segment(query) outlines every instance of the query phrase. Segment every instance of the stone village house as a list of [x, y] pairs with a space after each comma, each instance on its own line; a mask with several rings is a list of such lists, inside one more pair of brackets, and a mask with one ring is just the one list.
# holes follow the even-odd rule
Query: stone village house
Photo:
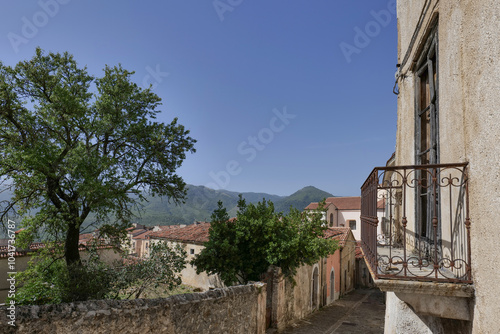
[[165, 230], [174, 229], [186, 226], [187, 225], [166, 225], [164, 226], [160, 225], [152, 226], [152, 227], [134, 223], [131, 227], [127, 229], [127, 243], [123, 245], [123, 249], [131, 256], [142, 257], [149, 255], [149, 242], [148, 235], [153, 232], [156, 232]]
[[[395, 155], [386, 166], [374, 168], [362, 187], [362, 248], [373, 279], [380, 289], [387, 292], [385, 333], [498, 333], [500, 309], [500, 251], [498, 218], [500, 213], [500, 2], [496, 0], [467, 1], [419, 0], [415, 1], [397, 1], [398, 39], [398, 68], [394, 90], [398, 95], [398, 114]], [[385, 245], [377, 244], [377, 201], [380, 194], [386, 197], [390, 236]]]
[[[161, 242], [166, 242], [171, 246], [177, 244], [181, 244], [187, 253], [187, 262], [186, 267], [182, 270], [181, 275], [183, 284], [206, 290], [223, 287], [223, 284], [217, 275], [209, 275], [204, 272], [196, 274], [196, 268], [188, 263], [204, 248], [203, 244], [209, 240], [209, 233], [210, 223], [206, 222], [196, 222], [193, 224], [177, 228], [164, 229], [159, 231], [151, 232], [146, 236], [146, 242], [151, 244]], [[149, 253], [145, 253], [145, 256], [149, 256]]]

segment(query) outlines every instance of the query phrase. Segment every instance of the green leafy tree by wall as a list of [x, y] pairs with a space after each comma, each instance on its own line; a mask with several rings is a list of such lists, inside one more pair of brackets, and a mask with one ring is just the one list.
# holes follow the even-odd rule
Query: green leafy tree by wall
[[[17, 210], [26, 217], [20, 224], [31, 237], [46, 238], [39, 235], [43, 230], [50, 240], [64, 244], [63, 256], [68, 268], [75, 268], [81, 265], [78, 243], [83, 222], [91, 212], [102, 225], [99, 232], [112, 238], [124, 235], [124, 228], [129, 225], [134, 209], [145, 194], [167, 196], [175, 202], [181, 202], [186, 196], [185, 181], [174, 172], [180, 167], [188, 152], [194, 152], [194, 142], [187, 130], [174, 119], [169, 125], [154, 121], [161, 99], [150, 89], [142, 89], [131, 81], [132, 73], [119, 66], [105, 67], [103, 76], [99, 78], [88, 75], [86, 68], [79, 67], [70, 54], [45, 53], [39, 47], [32, 59], [19, 62], [14, 68], [0, 63], [0, 181], [13, 192], [12, 198], [0, 206], [0, 220]], [[29, 218], [27, 212], [37, 212]], [[71, 279], [78, 279], [76, 273]]]
[[275, 212], [273, 202], [264, 200], [256, 204], [247, 204], [240, 196], [237, 217], [231, 221], [221, 201], [211, 217], [210, 238], [205, 247], [192, 261], [198, 273], [204, 271], [210, 274], [218, 274], [224, 283], [228, 285], [239, 283], [243, 284], [249, 281], [258, 281], [263, 273], [272, 265], [281, 267], [284, 274], [292, 278], [299, 266], [316, 263], [319, 259], [335, 252], [338, 247], [336, 240], [321, 238], [326, 227], [320, 213], [316, 213], [308, 215], [292, 208], [288, 215]]

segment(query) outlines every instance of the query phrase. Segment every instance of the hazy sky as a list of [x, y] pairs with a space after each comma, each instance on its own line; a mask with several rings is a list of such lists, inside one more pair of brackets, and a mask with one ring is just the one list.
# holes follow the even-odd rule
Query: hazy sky
[[47, 51], [72, 53], [80, 65], [86, 65], [92, 75], [101, 76], [104, 65], [122, 64], [124, 68], [136, 71], [133, 80], [142, 86], [154, 85], [154, 90], [163, 100], [159, 121], [170, 122], [174, 116], [190, 130], [192, 137], [198, 140], [196, 153], [188, 156], [179, 172], [187, 183], [244, 192], [248, 191], [287, 195], [305, 186], [311, 185], [337, 195], [359, 195], [360, 187], [373, 167], [385, 164], [394, 151], [396, 123], [396, 97], [392, 92], [397, 60], [397, 38], [395, 0], [216, 0], [114, 1], [49, 0], [31, 1], [3, 0], [0, 15], [0, 60], [8, 66], [32, 57], [37, 45]]

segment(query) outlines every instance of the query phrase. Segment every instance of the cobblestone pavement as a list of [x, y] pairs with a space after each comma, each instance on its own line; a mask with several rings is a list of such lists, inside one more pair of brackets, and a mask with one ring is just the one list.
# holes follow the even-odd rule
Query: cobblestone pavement
[[283, 333], [288, 334], [331, 334], [335, 333], [350, 334], [384, 334], [385, 298], [384, 293], [377, 289], [360, 289], [354, 291], [338, 300], [332, 304], [317, 311], [307, 318], [302, 320], [286, 329]]

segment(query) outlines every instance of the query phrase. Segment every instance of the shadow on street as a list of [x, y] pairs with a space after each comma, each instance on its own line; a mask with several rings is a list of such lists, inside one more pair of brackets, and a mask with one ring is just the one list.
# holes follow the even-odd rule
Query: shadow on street
[[352, 292], [331, 304], [315, 312], [308, 317], [292, 325], [282, 332], [286, 334], [325, 334], [340, 333], [345, 334], [354, 333], [373, 334], [384, 333], [385, 301], [384, 293], [377, 289], [359, 289]]

